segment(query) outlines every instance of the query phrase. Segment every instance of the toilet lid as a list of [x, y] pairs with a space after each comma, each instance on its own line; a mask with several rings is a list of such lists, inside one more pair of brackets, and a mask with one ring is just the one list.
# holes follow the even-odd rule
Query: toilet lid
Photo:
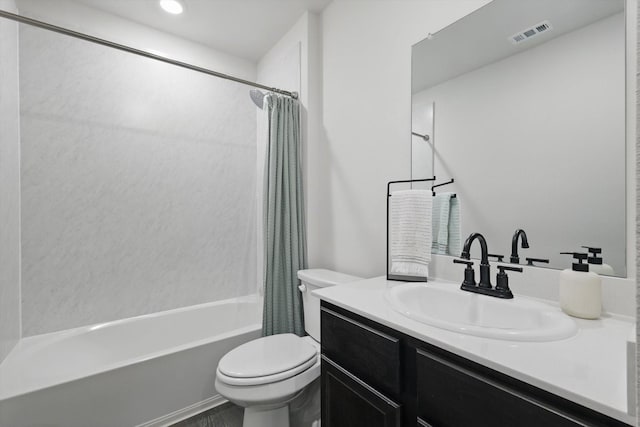
[[280, 334], [256, 339], [244, 344], [227, 353], [220, 361], [218, 365], [218, 371], [228, 377], [239, 378], [252, 378], [269, 376], [285, 372], [307, 364], [317, 356], [317, 349], [300, 337], [293, 334]]

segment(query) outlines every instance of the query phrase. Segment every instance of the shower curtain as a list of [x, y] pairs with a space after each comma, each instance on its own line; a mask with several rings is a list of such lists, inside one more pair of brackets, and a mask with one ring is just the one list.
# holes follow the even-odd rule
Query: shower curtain
[[265, 108], [268, 119], [268, 138], [267, 142], [264, 180], [264, 285], [263, 336], [284, 333], [294, 333], [300, 336], [304, 334], [301, 294], [298, 288], [297, 270], [306, 268], [306, 239], [300, 157], [300, 114], [298, 101], [281, 95], [271, 94], [265, 97]]

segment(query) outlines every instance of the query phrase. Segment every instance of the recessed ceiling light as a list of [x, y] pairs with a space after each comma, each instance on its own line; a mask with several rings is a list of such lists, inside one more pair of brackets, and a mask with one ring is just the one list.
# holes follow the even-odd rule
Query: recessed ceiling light
[[160, 5], [162, 9], [168, 13], [173, 14], [179, 14], [183, 13], [184, 9], [183, 5], [180, 1], [176, 0], [160, 0]]

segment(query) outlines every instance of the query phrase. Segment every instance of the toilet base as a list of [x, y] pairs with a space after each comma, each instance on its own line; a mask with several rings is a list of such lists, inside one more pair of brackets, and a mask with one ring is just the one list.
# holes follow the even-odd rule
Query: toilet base
[[277, 408], [267, 409], [252, 407], [246, 407], [244, 410], [244, 414], [243, 427], [290, 427], [289, 414], [289, 407], [287, 403], [286, 405]]

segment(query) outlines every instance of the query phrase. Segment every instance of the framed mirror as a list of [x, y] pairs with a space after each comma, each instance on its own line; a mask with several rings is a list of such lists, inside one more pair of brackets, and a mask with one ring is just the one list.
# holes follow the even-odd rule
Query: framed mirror
[[[526, 258], [548, 259], [549, 263], [538, 266], [560, 269], [570, 267], [571, 260], [562, 251], [588, 251], [581, 246], [601, 248], [604, 263], [610, 265], [615, 276], [626, 276], [625, 45], [625, 0], [495, 0], [412, 47], [412, 179], [435, 175], [440, 183], [454, 178], [454, 183], [436, 190], [455, 193], [459, 205], [462, 242], [471, 232], [480, 232], [486, 237], [490, 253], [504, 255], [504, 261], [509, 262], [514, 231], [518, 229], [526, 230], [529, 248], [524, 250], [518, 243], [520, 264], [526, 264]], [[474, 246], [472, 256], [478, 259], [480, 250]]]

